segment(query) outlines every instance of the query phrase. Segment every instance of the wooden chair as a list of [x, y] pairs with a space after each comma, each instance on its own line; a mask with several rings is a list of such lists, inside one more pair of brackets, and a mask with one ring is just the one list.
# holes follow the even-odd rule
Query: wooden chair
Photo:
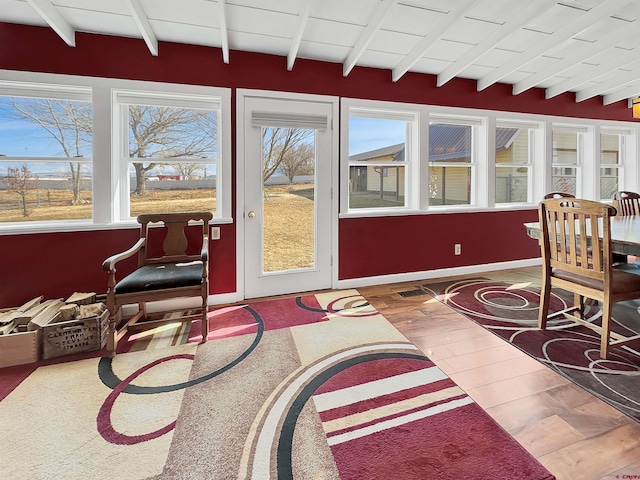
[[565, 198], [575, 198], [575, 195], [572, 194], [567, 192], [548, 192], [544, 197], [544, 199]]
[[[607, 358], [610, 346], [621, 345], [640, 339], [640, 335], [626, 337], [611, 331], [611, 314], [613, 303], [640, 298], [640, 276], [628, 272], [612, 269], [610, 218], [615, 215], [615, 210], [612, 206], [589, 200], [576, 199], [572, 201], [563, 198], [543, 200], [539, 205], [539, 220], [541, 232], [541, 250], [543, 266], [541, 301], [538, 323], [540, 329], [546, 329], [547, 320], [562, 315], [601, 334], [600, 358]], [[557, 287], [575, 294], [574, 307], [548, 315], [551, 287]], [[596, 300], [602, 305], [602, 324], [599, 326], [584, 320], [585, 298]]]
[[616, 191], [612, 197], [613, 200], [612, 205], [617, 209], [617, 214], [625, 216], [630, 215], [640, 215], [640, 194], [634, 192], [624, 191]]
[[[139, 330], [155, 327], [169, 322], [188, 321], [200, 318], [202, 323], [202, 341], [206, 342], [208, 334], [207, 308], [208, 298], [208, 239], [209, 223], [212, 218], [211, 212], [193, 212], [185, 213], [144, 214], [137, 217], [140, 228], [140, 238], [130, 249], [107, 258], [101, 267], [108, 273], [107, 307], [110, 313], [108, 342], [107, 347], [111, 355], [115, 355], [117, 343], [128, 330]], [[202, 297], [201, 311], [197, 316], [191, 315], [178, 318], [139, 322], [142, 319], [147, 319], [146, 302], [171, 299], [179, 297]], [[137, 254], [137, 269], [119, 281], [116, 278], [116, 263]], [[122, 325], [121, 305], [138, 303], [139, 311]], [[202, 221], [202, 233], [190, 241], [187, 230], [190, 221]], [[149, 228], [152, 223], [160, 223], [164, 228]]]

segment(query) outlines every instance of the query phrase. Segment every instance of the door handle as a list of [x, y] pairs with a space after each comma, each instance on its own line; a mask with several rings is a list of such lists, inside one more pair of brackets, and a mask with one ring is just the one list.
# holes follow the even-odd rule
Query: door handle
[[253, 211], [249, 211], [248, 213], [248, 217], [250, 218], [254, 218], [255, 216], [255, 212]]

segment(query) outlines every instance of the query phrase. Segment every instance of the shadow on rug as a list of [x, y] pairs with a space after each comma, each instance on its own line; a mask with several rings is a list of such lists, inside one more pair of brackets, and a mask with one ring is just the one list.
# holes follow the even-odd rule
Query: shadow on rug
[[0, 477], [39, 479], [60, 478], [337, 479], [499, 479], [548, 480], [554, 477], [486, 414], [477, 404], [354, 290], [349, 290], [251, 303], [217, 309], [209, 313], [211, 332], [207, 343], [201, 344], [196, 333], [178, 330], [182, 324], [160, 328], [129, 339], [114, 359], [97, 356], [35, 366], [0, 378], [0, 385], [12, 379], [0, 404], [4, 442], [15, 452], [32, 452], [20, 456], [3, 449]]
[[[600, 336], [592, 330], [561, 318], [549, 322], [547, 330], [539, 330], [537, 325], [540, 297], [540, 285], [532, 282], [491, 280], [487, 278], [473, 278], [464, 280], [426, 284], [420, 287], [423, 291], [506, 340], [537, 360], [547, 365], [587, 391], [600, 398], [640, 423], [640, 341], [621, 347], [612, 347], [608, 360], [602, 360], [599, 355]], [[640, 332], [640, 316], [638, 309], [640, 302], [619, 302], [613, 308], [614, 331], [626, 334]], [[552, 292], [549, 313], [559, 311], [573, 304], [573, 295], [555, 288]], [[590, 306], [585, 316], [597, 325], [601, 319], [601, 312], [597, 306]]]

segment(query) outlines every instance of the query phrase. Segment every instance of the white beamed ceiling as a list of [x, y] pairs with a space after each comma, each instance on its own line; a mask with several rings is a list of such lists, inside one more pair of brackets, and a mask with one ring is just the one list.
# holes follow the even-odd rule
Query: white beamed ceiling
[[346, 76], [359, 66], [385, 68], [396, 82], [409, 71], [437, 75], [439, 87], [456, 77], [476, 80], [478, 91], [499, 82], [512, 84], [514, 96], [533, 88], [543, 88], [547, 98], [573, 91], [577, 102], [598, 96], [604, 104], [640, 97], [640, 0], [238, 0], [0, 0], [0, 22], [45, 26], [53, 29], [70, 48], [74, 48], [76, 31], [137, 38], [147, 44], [150, 55], [162, 56], [162, 41], [219, 47], [226, 62], [233, 63], [233, 50], [267, 53], [283, 56], [283, 68], [295, 69], [295, 59], [302, 58], [341, 63]]

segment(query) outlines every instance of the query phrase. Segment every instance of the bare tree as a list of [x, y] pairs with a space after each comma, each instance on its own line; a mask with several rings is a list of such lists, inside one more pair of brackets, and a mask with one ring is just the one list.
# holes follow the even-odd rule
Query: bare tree
[[[156, 158], [207, 157], [217, 146], [217, 124], [214, 112], [205, 110], [191, 110], [179, 108], [138, 105], [129, 105], [129, 122], [130, 132], [129, 153], [130, 157], [143, 158], [152, 157]], [[146, 191], [146, 176], [149, 171], [157, 167], [162, 162], [154, 162], [146, 163], [142, 161], [133, 163], [136, 174], [136, 187], [134, 193], [142, 196]]]
[[[61, 148], [64, 155], [69, 158], [81, 158], [86, 151], [91, 152], [92, 126], [92, 108], [90, 103], [65, 100], [59, 100], [32, 98], [12, 98], [12, 105], [15, 113], [18, 117], [40, 126], [56, 141]], [[83, 164], [79, 161], [70, 161], [69, 165], [72, 190], [72, 204], [80, 204], [81, 170]]]
[[289, 184], [292, 184], [294, 177], [301, 175], [309, 175], [314, 173], [314, 151], [310, 145], [306, 143], [302, 143], [287, 152], [282, 159], [281, 168], [289, 178]]
[[22, 207], [22, 213], [24, 217], [30, 216], [29, 215], [26, 198], [30, 191], [37, 190], [39, 181], [37, 176], [33, 175], [26, 164], [24, 164], [20, 167], [8, 167], [7, 172], [6, 181], [8, 190], [17, 194], [20, 196]]
[[263, 157], [263, 183], [272, 176], [281, 167], [284, 158], [301, 145], [309, 142], [310, 138], [314, 135], [314, 131], [310, 129], [273, 127], [268, 127], [263, 129], [262, 135]]
[[[211, 155], [217, 149], [217, 117], [215, 111], [140, 105], [129, 105], [129, 156], [142, 159], [150, 157], [156, 158], [205, 157]], [[82, 157], [84, 152], [91, 152], [92, 142], [92, 105], [87, 102], [30, 98], [12, 98], [13, 111], [16, 116], [39, 126], [59, 144], [65, 156], [72, 158]], [[136, 183], [135, 194], [142, 195], [146, 192], [145, 183], [147, 173], [163, 163], [155, 161], [147, 162], [142, 161], [133, 163], [136, 174]], [[74, 204], [80, 201], [81, 162], [69, 162]]]

